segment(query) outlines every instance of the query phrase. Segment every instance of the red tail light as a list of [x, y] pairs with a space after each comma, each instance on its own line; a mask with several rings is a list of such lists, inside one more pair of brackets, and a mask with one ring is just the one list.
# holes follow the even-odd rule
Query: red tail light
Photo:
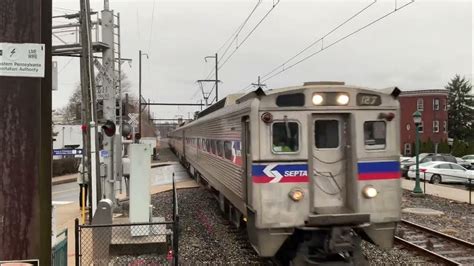
[[424, 172], [423, 173], [427, 171], [427, 169], [425, 169], [421, 168], [420, 170], [419, 168], [420, 172]]

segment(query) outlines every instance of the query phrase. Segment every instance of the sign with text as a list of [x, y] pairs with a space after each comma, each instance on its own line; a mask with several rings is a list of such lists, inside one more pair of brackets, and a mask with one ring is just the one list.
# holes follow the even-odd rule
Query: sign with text
[[0, 43], [0, 76], [32, 77], [44, 77], [45, 59], [45, 45], [37, 43]]

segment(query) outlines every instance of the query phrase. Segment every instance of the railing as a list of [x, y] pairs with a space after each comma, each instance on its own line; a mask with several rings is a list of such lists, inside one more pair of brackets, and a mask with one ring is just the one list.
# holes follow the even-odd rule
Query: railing
[[[437, 182], [440, 181], [444, 183], [442, 184], [451, 183], [457, 183], [461, 185], [461, 184], [467, 189], [468, 193], [468, 200], [469, 204], [472, 204], [473, 199], [472, 198], [472, 192], [474, 184], [474, 179], [465, 177], [437, 173], [426, 171], [424, 172], [420, 172], [420, 181], [423, 182], [423, 190], [426, 194], [427, 190], [426, 183], [431, 183], [431, 185], [441, 185]], [[438, 176], [441, 180], [435, 180]], [[446, 180], [450, 180], [451, 181], [446, 181]], [[460, 189], [458, 188], [453, 188], [456, 189]]]
[[178, 199], [173, 173], [173, 178], [172, 182], [173, 186], [172, 221], [153, 222], [145, 223], [128, 223], [108, 224], [92, 225], [88, 224], [80, 225], [78, 219], [75, 220], [75, 259], [76, 265], [178, 265], [179, 253], [178, 249], [179, 239], [179, 226]]
[[60, 239], [52, 249], [52, 265], [55, 266], [60, 266], [67, 265], [68, 256], [67, 253], [68, 245], [67, 247], [68, 237], [68, 232], [67, 228], [57, 234], [57, 239]]

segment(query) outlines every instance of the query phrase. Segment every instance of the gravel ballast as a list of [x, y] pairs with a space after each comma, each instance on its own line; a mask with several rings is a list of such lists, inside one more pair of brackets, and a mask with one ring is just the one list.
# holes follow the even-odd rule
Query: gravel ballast
[[411, 191], [403, 190], [402, 209], [407, 208], [427, 208], [443, 212], [445, 215], [423, 215], [407, 213], [402, 213], [402, 218], [407, 220], [430, 228], [462, 239], [470, 242], [474, 242], [474, 205], [472, 205], [430, 195], [426, 194], [425, 197], [411, 197]]
[[[211, 193], [206, 189], [202, 188], [184, 189], [178, 190], [180, 225], [180, 238], [179, 251], [180, 261], [186, 264], [208, 264], [212, 265], [216, 264], [259, 265], [268, 265], [272, 263], [268, 260], [259, 258], [251, 246], [245, 231], [235, 229], [223, 216], [220, 211], [217, 201]], [[423, 258], [417, 256], [414, 253], [397, 246], [390, 250], [386, 251], [379, 248], [363, 240], [362, 245], [363, 250], [371, 265], [394, 264], [413, 264], [425, 262]], [[172, 210], [171, 207], [171, 192], [165, 192], [151, 196], [155, 216], [164, 216], [168, 219], [171, 219]]]

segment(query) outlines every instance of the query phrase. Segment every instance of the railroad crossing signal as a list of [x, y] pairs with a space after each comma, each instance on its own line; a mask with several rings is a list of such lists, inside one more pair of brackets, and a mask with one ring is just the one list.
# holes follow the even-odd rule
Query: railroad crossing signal
[[131, 126], [135, 128], [138, 124], [138, 122], [137, 117], [138, 119], [138, 114], [134, 113], [130, 113], [128, 114], [129, 118], [129, 122]]

